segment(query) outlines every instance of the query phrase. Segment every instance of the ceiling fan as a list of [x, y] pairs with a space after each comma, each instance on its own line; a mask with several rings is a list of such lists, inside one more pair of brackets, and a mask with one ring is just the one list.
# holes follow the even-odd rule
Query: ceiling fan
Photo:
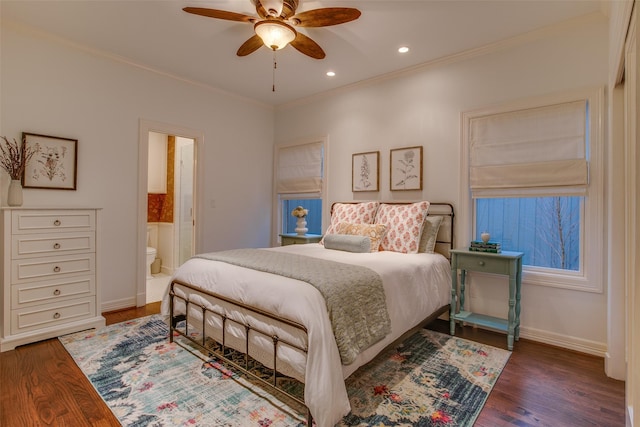
[[301, 53], [316, 59], [322, 59], [326, 56], [322, 48], [308, 36], [296, 31], [294, 27], [322, 27], [336, 25], [352, 21], [359, 18], [362, 13], [357, 9], [353, 8], [333, 7], [317, 9], [295, 13], [300, 0], [250, 0], [256, 7], [257, 17], [228, 11], [214, 9], [194, 7], [186, 7], [182, 9], [186, 12], [212, 18], [250, 23], [254, 25], [255, 34], [240, 46], [237, 52], [237, 56], [245, 56], [252, 53], [264, 44], [273, 51], [281, 49], [290, 44]]

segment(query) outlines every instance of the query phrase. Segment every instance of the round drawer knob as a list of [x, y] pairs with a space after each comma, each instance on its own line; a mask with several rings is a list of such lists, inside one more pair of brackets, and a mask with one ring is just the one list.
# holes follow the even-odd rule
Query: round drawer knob
[[61, 294], [61, 291], [59, 289], [55, 289], [53, 293], [53, 294], [57, 296]]
[[60, 226], [61, 225], [61, 221], [57, 219], [56, 219], [53, 224], [56, 226]]
[[55, 243], [53, 246], [54, 249], [60, 249], [61, 245], [59, 243]]
[[59, 319], [61, 316], [59, 312], [56, 312], [53, 316], [54, 319]]
[[55, 266], [53, 270], [55, 272], [60, 272], [61, 268], [59, 266]]
[[479, 260], [478, 265], [483, 266], [485, 265], [485, 262], [484, 261], [480, 261]]

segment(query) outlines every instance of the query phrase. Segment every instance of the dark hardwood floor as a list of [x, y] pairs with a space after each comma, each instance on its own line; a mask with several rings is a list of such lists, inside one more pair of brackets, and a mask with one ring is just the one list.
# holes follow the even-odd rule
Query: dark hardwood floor
[[[474, 426], [481, 427], [517, 426], [522, 427], [534, 426], [569, 427], [603, 426], [612, 427], [625, 425], [625, 383], [607, 377], [604, 372], [604, 359], [522, 339], [514, 344], [514, 349], [506, 366], [491, 393]], [[456, 336], [506, 349], [506, 335], [471, 327], [457, 327]], [[441, 320], [437, 320], [428, 327], [444, 333], [449, 333], [449, 323]]]
[[[481, 427], [518, 426], [582, 427], [587, 426], [624, 426], [624, 383], [606, 377], [604, 373], [604, 361], [600, 358], [523, 340], [516, 343], [511, 357], [488, 399], [475, 425]], [[56, 338], [20, 347], [0, 354], [0, 427], [45, 426], [117, 426], [119, 423], [69, 356]], [[468, 327], [458, 329], [457, 336], [506, 349], [506, 337], [501, 334]], [[107, 325], [159, 312], [159, 302], [141, 308], [105, 313]], [[448, 323], [438, 320], [428, 327], [448, 334]]]

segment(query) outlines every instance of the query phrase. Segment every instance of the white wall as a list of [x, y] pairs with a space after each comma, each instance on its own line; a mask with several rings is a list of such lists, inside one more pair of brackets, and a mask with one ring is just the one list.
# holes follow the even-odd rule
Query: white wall
[[272, 153], [274, 120], [274, 109], [223, 92], [166, 77], [98, 54], [7, 22], [1, 22], [1, 103], [0, 130], [2, 135], [19, 138], [23, 131], [78, 139], [78, 174], [77, 191], [24, 189], [24, 206], [94, 206], [103, 208], [101, 270], [103, 310], [134, 306], [136, 302], [136, 245], [138, 233], [138, 129], [140, 118], [201, 131], [204, 135], [204, 146], [197, 165], [204, 169], [203, 180], [198, 184], [203, 195], [199, 252], [230, 248], [267, 246], [270, 242]]
[[[598, 14], [575, 21], [568, 25], [534, 33], [481, 52], [441, 61], [403, 75], [398, 75], [281, 107], [276, 110], [276, 142], [280, 143], [313, 135], [327, 135], [329, 140], [328, 161], [328, 202], [358, 199], [400, 200], [421, 199], [452, 202], [456, 207], [460, 206], [460, 164], [461, 112], [506, 102], [578, 88], [603, 86], [607, 84], [608, 28], [606, 17]], [[601, 355], [606, 351], [607, 297], [605, 293], [589, 293], [525, 284], [522, 293], [522, 324], [521, 335]], [[424, 149], [423, 191], [393, 192], [389, 191], [389, 148], [423, 145]], [[353, 152], [381, 151], [381, 191], [377, 193], [351, 193], [351, 164]], [[506, 284], [499, 279], [491, 282], [485, 279], [482, 283], [472, 278], [471, 309], [483, 310], [487, 314], [506, 315], [507, 305]], [[470, 212], [457, 211], [457, 226], [470, 221]], [[471, 236], [457, 234], [457, 246], [464, 246], [471, 240]], [[324, 224], [328, 223], [328, 209], [324, 213]]]

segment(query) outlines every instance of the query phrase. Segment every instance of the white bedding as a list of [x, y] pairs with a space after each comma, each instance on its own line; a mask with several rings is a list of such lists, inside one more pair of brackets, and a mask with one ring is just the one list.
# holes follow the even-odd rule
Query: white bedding
[[[281, 359], [290, 371], [285, 373], [305, 381], [305, 401], [318, 427], [331, 427], [350, 411], [344, 380], [358, 368], [374, 358], [378, 353], [408, 330], [415, 326], [439, 308], [450, 302], [451, 269], [448, 260], [440, 254], [403, 254], [386, 251], [374, 253], [356, 253], [327, 249], [319, 244], [303, 244], [266, 249], [292, 253], [365, 266], [377, 272], [382, 278], [392, 331], [388, 336], [365, 351], [350, 365], [342, 366], [323, 298], [318, 290], [304, 282], [267, 273], [260, 272], [224, 263], [197, 258], [190, 259], [176, 271], [174, 278], [229, 297], [297, 321], [307, 327], [309, 351], [305, 361], [302, 353], [295, 351], [279, 351], [279, 369]], [[304, 340], [300, 335], [290, 331], [279, 331], [278, 333], [302, 344]], [[255, 347], [263, 345], [265, 350], [271, 348], [271, 341], [255, 338], [252, 343]], [[161, 312], [169, 314], [168, 294], [164, 296]], [[235, 335], [244, 336], [243, 328], [235, 328]], [[237, 317], [248, 317], [243, 312]], [[274, 327], [263, 326], [275, 332]]]

